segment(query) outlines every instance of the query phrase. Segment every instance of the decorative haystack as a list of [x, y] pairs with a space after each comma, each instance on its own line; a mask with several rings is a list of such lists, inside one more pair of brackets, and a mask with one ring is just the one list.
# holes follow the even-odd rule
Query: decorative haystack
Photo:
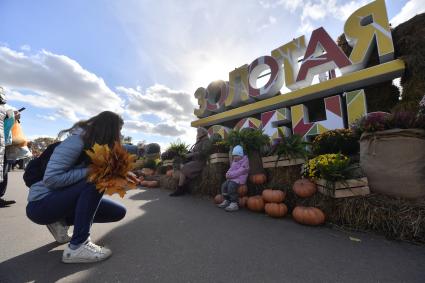
[[394, 29], [392, 33], [396, 52], [395, 56], [403, 60], [406, 65], [406, 71], [401, 79], [401, 85], [403, 89], [403, 99], [397, 107], [398, 110], [404, 110], [416, 112], [418, 111], [419, 103], [425, 93], [425, 12], [414, 17], [408, 21], [401, 24]]

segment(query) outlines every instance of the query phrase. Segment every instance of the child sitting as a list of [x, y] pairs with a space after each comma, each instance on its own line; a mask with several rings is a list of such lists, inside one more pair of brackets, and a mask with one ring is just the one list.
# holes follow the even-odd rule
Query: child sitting
[[238, 188], [242, 185], [246, 184], [247, 179], [249, 170], [249, 164], [248, 157], [244, 155], [243, 148], [238, 145], [234, 147], [232, 152], [233, 160], [229, 169], [226, 174], [226, 181], [222, 185], [221, 192], [225, 200], [217, 206], [224, 209], [229, 212], [236, 211], [239, 209], [238, 203], [239, 197], [238, 192]]

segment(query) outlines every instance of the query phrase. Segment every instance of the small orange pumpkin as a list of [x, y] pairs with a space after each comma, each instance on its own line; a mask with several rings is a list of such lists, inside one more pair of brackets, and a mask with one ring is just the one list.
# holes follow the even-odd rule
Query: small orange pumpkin
[[246, 185], [240, 185], [238, 189], [238, 193], [240, 197], [246, 196], [248, 191], [248, 189]]
[[317, 208], [313, 207], [308, 207], [298, 206], [293, 209], [292, 215], [295, 221], [301, 224], [315, 226], [319, 225], [324, 224], [325, 220], [325, 215], [323, 211]]
[[261, 196], [251, 196], [253, 197], [249, 197], [247, 201], [247, 207], [251, 210], [257, 212], [262, 212], [264, 209], [264, 202]]
[[267, 190], [263, 190], [262, 195], [263, 198], [266, 203], [282, 203], [285, 198], [286, 194], [285, 192], [280, 190], [266, 189]]
[[293, 186], [293, 190], [297, 196], [301, 197], [302, 198], [307, 198], [312, 196], [317, 190], [316, 184], [307, 179], [300, 179], [296, 181]]
[[251, 183], [258, 185], [260, 185], [266, 183], [267, 179], [266, 175], [262, 173], [258, 173], [260, 174], [256, 174], [250, 175], [249, 179]]
[[219, 194], [217, 194], [214, 198], [214, 202], [217, 204], [219, 204], [223, 202], [224, 200], [224, 199], [223, 195]]
[[242, 207], [242, 208], [247, 206], [248, 197], [246, 196], [242, 196], [244, 197], [240, 197], [239, 200], [239, 206]]
[[284, 217], [287, 213], [288, 209], [286, 205], [282, 203], [267, 203], [265, 206], [265, 210], [266, 214], [272, 217], [279, 218]]

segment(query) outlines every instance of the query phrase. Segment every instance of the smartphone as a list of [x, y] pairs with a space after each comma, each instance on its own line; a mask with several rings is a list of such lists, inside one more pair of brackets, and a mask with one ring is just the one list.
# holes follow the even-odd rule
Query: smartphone
[[18, 112], [21, 112], [25, 110], [27, 108], [23, 107], [19, 109]]

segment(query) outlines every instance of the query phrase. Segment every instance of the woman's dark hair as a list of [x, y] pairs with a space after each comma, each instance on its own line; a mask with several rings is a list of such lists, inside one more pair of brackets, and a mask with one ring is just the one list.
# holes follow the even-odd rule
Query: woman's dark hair
[[76, 129], [80, 128], [84, 131], [82, 137], [84, 144], [84, 149], [90, 149], [96, 143], [102, 145], [107, 144], [111, 149], [116, 142], [121, 143], [120, 131], [124, 123], [122, 118], [117, 114], [113, 112], [109, 111], [105, 111], [87, 120], [80, 121], [74, 124], [71, 128], [61, 131], [58, 136], [60, 139], [64, 134], [69, 133]]

